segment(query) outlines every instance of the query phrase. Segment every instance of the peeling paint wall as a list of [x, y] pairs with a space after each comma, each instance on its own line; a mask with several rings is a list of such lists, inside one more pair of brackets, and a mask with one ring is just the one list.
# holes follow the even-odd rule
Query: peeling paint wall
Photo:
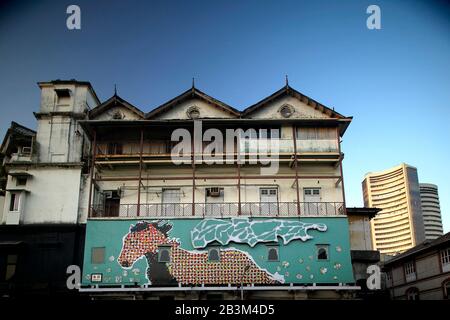
[[366, 216], [348, 216], [349, 223], [350, 241], [351, 242], [352, 250], [374, 250], [373, 248], [371, 232], [371, 226], [370, 219]]
[[[91, 108], [95, 107], [96, 103], [94, 98], [86, 85], [64, 84], [66, 85], [45, 85], [41, 91], [41, 99], [40, 114], [38, 120], [38, 127], [36, 139], [37, 155], [38, 162], [45, 163], [81, 162], [83, 144], [87, 139], [77, 120], [80, 118], [87, 118], [87, 111]], [[70, 97], [62, 99], [57, 96], [55, 89], [66, 89], [70, 90]]]
[[[18, 187], [16, 185], [15, 178], [8, 176], [8, 183], [10, 190], [18, 190], [22, 191], [20, 207], [20, 224], [40, 224], [49, 223], [62, 224], [66, 223], [75, 225], [78, 221], [78, 201], [79, 197], [81, 168], [53, 168], [38, 167], [27, 170], [31, 176], [27, 179], [26, 185]], [[11, 194], [12, 193], [8, 192], [5, 199], [4, 212], [8, 214]]]
[[297, 98], [288, 96], [290, 97], [286, 97], [278, 99], [274, 102], [269, 104], [263, 108], [257, 110], [249, 115], [250, 118], [259, 119], [284, 119], [279, 112], [279, 110], [282, 106], [287, 105], [294, 107], [294, 112], [290, 118], [328, 118], [330, 117], [320, 111], [313, 108], [298, 100]]
[[[181, 194], [180, 203], [192, 203], [192, 180], [169, 180], [159, 181], [145, 179], [153, 177], [192, 176], [192, 169], [174, 166], [157, 166], [143, 171], [142, 175], [143, 179], [141, 191], [141, 203], [161, 203], [161, 197], [157, 193], [163, 188], [180, 188]], [[238, 202], [237, 180], [233, 177], [237, 175], [235, 166], [214, 166], [196, 167], [196, 176], [230, 176], [230, 179], [197, 179], [195, 199], [199, 202], [205, 202], [205, 188], [215, 186], [224, 187], [224, 202]], [[259, 187], [278, 187], [278, 201], [283, 202], [297, 202], [297, 197], [294, 179], [246, 179], [241, 176], [241, 202], [259, 202]], [[300, 195], [300, 201], [303, 202], [303, 188], [321, 188], [320, 202], [343, 202], [341, 184], [335, 185], [336, 179], [299, 179]], [[99, 181], [98, 184], [101, 190], [115, 190], [119, 188], [124, 188], [125, 192], [120, 202], [124, 204], [137, 204], [137, 181]], [[338, 169], [331, 166], [309, 165], [299, 167], [299, 175], [339, 175]], [[119, 168], [111, 170], [106, 167], [101, 172], [104, 177], [136, 176], [136, 170]], [[278, 173], [280, 175], [295, 175], [294, 169], [282, 164]], [[241, 175], [259, 175], [259, 167], [241, 169]]]
[[175, 107], [160, 114], [151, 119], [156, 119], [160, 120], [165, 119], [189, 119], [187, 112], [189, 108], [195, 106], [200, 110], [200, 118], [235, 118], [235, 116], [230, 114], [230, 113], [219, 109], [199, 99], [191, 99], [180, 104]]
[[90, 119], [91, 120], [113, 120], [116, 115], [120, 115], [122, 120], [133, 120], [142, 119], [137, 114], [124, 107], [118, 106], [119, 107], [114, 107]]

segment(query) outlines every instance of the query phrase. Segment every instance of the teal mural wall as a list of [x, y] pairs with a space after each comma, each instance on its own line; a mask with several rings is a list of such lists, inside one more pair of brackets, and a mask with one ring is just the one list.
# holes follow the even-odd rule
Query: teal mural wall
[[[321, 284], [354, 283], [350, 254], [348, 222], [347, 217], [301, 218], [270, 219], [262, 218], [237, 218], [231, 219], [181, 219], [159, 220], [150, 219], [130, 220], [88, 220], [87, 224], [82, 285], [163, 285], [180, 283], [184, 285], [208, 284], [225, 285], [229, 283], [282, 284]], [[219, 248], [220, 260], [216, 262], [208, 260], [208, 251], [210, 247]], [[158, 262], [161, 248], [170, 248], [170, 262]], [[268, 261], [268, 249], [274, 247], [278, 248], [278, 261]], [[328, 248], [325, 260], [318, 259], [318, 250], [323, 247]]]

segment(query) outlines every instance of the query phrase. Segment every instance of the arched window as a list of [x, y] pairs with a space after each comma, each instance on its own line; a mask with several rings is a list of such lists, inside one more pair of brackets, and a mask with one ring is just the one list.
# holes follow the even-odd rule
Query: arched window
[[217, 248], [210, 248], [208, 252], [208, 260], [212, 262], [219, 262], [220, 260], [220, 250]]
[[158, 254], [158, 262], [162, 262], [167, 263], [165, 262], [170, 262], [170, 247], [159, 247]]
[[450, 299], [450, 278], [449, 278], [444, 281], [442, 286], [443, 286], [444, 295], [444, 299]]
[[408, 289], [407, 288], [405, 295], [407, 300], [419, 300], [419, 291], [416, 287], [412, 287]]
[[328, 250], [329, 246], [327, 245], [317, 245], [317, 260], [328, 260]]
[[278, 248], [277, 246], [268, 246], [268, 256], [267, 260], [270, 261], [279, 261], [279, 257]]

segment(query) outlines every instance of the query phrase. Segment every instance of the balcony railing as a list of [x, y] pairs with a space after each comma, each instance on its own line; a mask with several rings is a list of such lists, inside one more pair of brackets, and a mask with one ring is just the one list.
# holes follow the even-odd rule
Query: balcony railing
[[[195, 203], [194, 205], [191, 203], [152, 203], [140, 204], [140, 209], [138, 214], [138, 204], [97, 205], [91, 207], [90, 217], [96, 218], [107, 217], [122, 217], [126, 218], [143, 217], [229, 217], [239, 216], [239, 203]], [[240, 215], [244, 216], [259, 217], [289, 217], [298, 216], [297, 202], [270, 202], [266, 203], [256, 202], [242, 202], [240, 208]], [[300, 216], [336, 216], [345, 214], [343, 202], [300, 202]]]
[[[290, 153], [294, 152], [294, 145], [292, 139], [263, 139], [260, 138], [256, 139], [242, 139], [240, 145], [240, 152], [245, 153], [256, 153], [261, 152], [270, 154], [283, 153]], [[338, 152], [337, 139], [325, 139], [323, 140], [297, 140], [297, 152], [301, 153], [304, 152]]]
[[[294, 153], [294, 145], [292, 139], [273, 139], [250, 138], [240, 140], [240, 143], [236, 143], [233, 147], [234, 154], [238, 152], [243, 154], [252, 153], [277, 154], [290, 153]], [[97, 146], [97, 157], [104, 157], [110, 155], [121, 156], [137, 156], [141, 149], [139, 141], [119, 141], [121, 142], [99, 143]], [[338, 147], [336, 139], [324, 139], [320, 140], [297, 140], [297, 152], [302, 153], [319, 153], [338, 152]], [[165, 140], [153, 140], [144, 142], [142, 146], [142, 151], [143, 155], [155, 156], [170, 155], [172, 148], [176, 143]], [[224, 144], [222, 153], [227, 154], [227, 148]], [[210, 142], [204, 142], [204, 148]]]

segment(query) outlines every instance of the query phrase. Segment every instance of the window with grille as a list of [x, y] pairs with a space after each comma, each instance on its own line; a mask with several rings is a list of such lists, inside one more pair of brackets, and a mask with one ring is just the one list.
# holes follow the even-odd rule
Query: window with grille
[[277, 195], [278, 191], [277, 188], [261, 188], [260, 191], [260, 201], [263, 202], [277, 202]]
[[406, 279], [407, 282], [416, 280], [416, 276], [415, 265], [413, 261], [409, 262], [404, 265], [404, 268]]
[[20, 194], [18, 193], [11, 193], [10, 196], [10, 200], [9, 211], [14, 212], [20, 211], [19, 210], [19, 206]]
[[418, 289], [414, 287], [415, 288], [409, 288], [406, 292], [407, 301], [408, 300], [419, 300], [419, 291]]
[[450, 279], [449, 279], [445, 281], [444, 281], [443, 285], [444, 293], [444, 298], [446, 299], [450, 299]]
[[305, 195], [320, 196], [320, 189], [318, 188], [306, 188], [305, 187], [304, 192]]
[[450, 270], [450, 248], [444, 250], [442, 250], [440, 254], [441, 256], [441, 260], [442, 268], [443, 272], [449, 272]]
[[171, 248], [166, 246], [162, 246], [158, 248], [158, 262], [162, 262], [167, 263], [171, 261], [170, 257], [171, 249]]
[[387, 271], [386, 273], [386, 277], [388, 281], [391, 281], [392, 279], [392, 275], [391, 271]]
[[336, 138], [336, 129], [332, 128], [322, 128], [316, 127], [318, 128], [298, 128], [297, 135], [297, 139], [300, 140], [335, 140]]

